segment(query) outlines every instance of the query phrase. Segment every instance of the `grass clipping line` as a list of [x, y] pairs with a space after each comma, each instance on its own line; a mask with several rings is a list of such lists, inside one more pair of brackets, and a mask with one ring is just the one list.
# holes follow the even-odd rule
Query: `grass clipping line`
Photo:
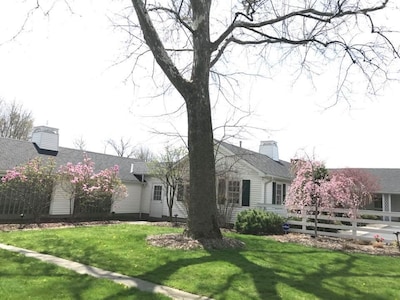
[[152, 235], [146, 238], [147, 243], [153, 246], [162, 247], [173, 249], [189, 250], [196, 249], [242, 249], [246, 246], [243, 242], [235, 239], [224, 237], [221, 239], [200, 239], [198, 240], [191, 238], [179, 233], [168, 233], [170, 234]]

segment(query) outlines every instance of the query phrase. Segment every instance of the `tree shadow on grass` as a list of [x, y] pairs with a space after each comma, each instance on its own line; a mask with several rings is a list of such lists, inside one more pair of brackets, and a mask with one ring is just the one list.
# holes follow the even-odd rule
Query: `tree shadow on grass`
[[76, 300], [93, 299], [165, 299], [168, 298], [141, 291], [131, 288], [124, 288], [105, 279], [98, 279], [85, 275], [76, 274], [75, 272], [58, 267], [50, 263], [45, 263], [33, 258], [29, 258], [19, 254], [9, 252], [5, 250], [0, 250], [0, 278], [2, 278], [0, 285], [0, 299], [21, 299], [25, 298], [34, 299], [72, 299]]
[[[203, 257], [178, 259], [159, 266], [140, 277], [165, 282], [181, 269], [185, 269], [188, 274], [188, 281], [192, 277], [190, 272], [196, 272], [196, 265], [200, 265], [223, 262], [227, 267], [234, 266], [237, 270], [226, 275], [221, 284], [221, 278], [218, 278], [219, 285], [210, 286], [210, 280], [203, 280], [199, 278], [195, 285], [198, 290], [206, 291], [208, 297], [220, 299], [289, 299], [295, 298], [308, 299], [347, 299], [351, 297], [382, 300], [386, 299], [386, 297], [370, 290], [363, 291], [363, 287], [355, 285], [352, 280], [353, 277], [362, 277], [367, 281], [374, 278], [379, 278], [383, 275], [377, 269], [376, 273], [362, 274], [356, 274], [353, 269], [358, 259], [355, 255], [326, 251], [303, 247], [287, 247], [283, 252], [281, 247], [269, 249], [264, 248], [245, 250], [208, 250]], [[241, 280], [247, 278], [244, 282], [247, 286], [241, 285]], [[391, 276], [400, 280], [400, 276]], [[210, 269], [210, 274], [216, 270]], [[250, 281], [253, 286], [248, 286]]]

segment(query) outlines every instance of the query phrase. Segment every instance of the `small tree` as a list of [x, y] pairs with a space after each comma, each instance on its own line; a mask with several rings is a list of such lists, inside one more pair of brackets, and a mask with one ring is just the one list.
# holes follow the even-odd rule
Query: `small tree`
[[150, 171], [153, 176], [161, 180], [165, 188], [166, 200], [169, 212], [169, 221], [172, 222], [173, 220], [172, 210], [173, 208], [175, 197], [177, 196], [179, 185], [182, 184], [183, 177], [188, 173], [188, 167], [184, 160], [182, 162], [182, 158], [186, 156], [187, 152], [185, 148], [171, 148], [170, 146], [166, 146], [163, 154], [161, 154], [157, 160], [150, 163]]
[[94, 170], [94, 162], [85, 154], [83, 161], [76, 164], [68, 163], [65, 165], [60, 167], [58, 174], [60, 175], [62, 186], [70, 195], [71, 209], [72, 211], [72, 202], [74, 207], [73, 214], [75, 215], [81, 212], [86, 208], [93, 206], [101, 206], [103, 211], [107, 207], [110, 209], [115, 198], [126, 197], [126, 188], [122, 183], [118, 176], [119, 168], [117, 165], [111, 168], [103, 170], [97, 173]]
[[288, 208], [296, 207], [303, 210], [309, 207], [314, 207], [314, 224], [315, 236], [317, 236], [317, 218], [320, 209], [325, 209], [332, 210], [338, 207], [349, 208], [348, 215], [353, 218], [357, 216], [357, 210], [366, 204], [372, 199], [372, 195], [377, 189], [377, 181], [363, 172], [345, 170], [332, 172], [329, 174], [323, 163], [309, 160], [300, 159], [292, 161], [292, 169], [294, 172], [294, 178], [290, 187], [285, 203]]
[[25, 165], [19, 166], [7, 171], [6, 175], [2, 179], [2, 192], [7, 193], [12, 193], [14, 200], [22, 203], [22, 209], [19, 213], [32, 214], [36, 223], [40, 223], [40, 218], [42, 214], [48, 214], [53, 190], [56, 179], [56, 175], [54, 171], [55, 167], [55, 163], [53, 159], [48, 159], [47, 162], [43, 162], [40, 158], [34, 158]]

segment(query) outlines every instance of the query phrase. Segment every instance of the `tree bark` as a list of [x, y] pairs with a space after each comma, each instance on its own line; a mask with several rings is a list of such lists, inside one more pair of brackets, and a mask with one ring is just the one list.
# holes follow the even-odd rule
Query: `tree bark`
[[222, 238], [218, 223], [218, 218], [216, 202], [216, 187], [214, 155], [214, 147], [208, 86], [205, 84], [206, 91], [194, 90], [192, 96], [187, 101], [188, 123], [189, 127], [188, 134], [189, 155], [190, 163], [190, 192], [188, 218], [188, 226], [187, 235], [196, 239], [207, 238]]

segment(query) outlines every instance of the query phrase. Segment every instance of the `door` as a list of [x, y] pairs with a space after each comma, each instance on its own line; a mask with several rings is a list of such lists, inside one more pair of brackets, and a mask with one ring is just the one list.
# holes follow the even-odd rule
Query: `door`
[[150, 217], [155, 218], [161, 218], [162, 216], [162, 212], [163, 206], [162, 201], [163, 189], [162, 185], [153, 185], [151, 197], [152, 197], [151, 201], [150, 210]]

